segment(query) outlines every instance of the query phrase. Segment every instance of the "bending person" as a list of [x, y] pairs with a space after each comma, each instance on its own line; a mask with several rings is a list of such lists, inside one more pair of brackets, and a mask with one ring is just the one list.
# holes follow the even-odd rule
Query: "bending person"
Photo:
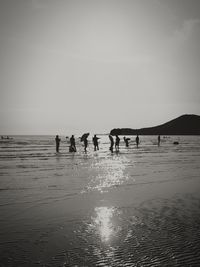
[[124, 140], [126, 147], [129, 147], [129, 142], [130, 138], [126, 138], [124, 135]]

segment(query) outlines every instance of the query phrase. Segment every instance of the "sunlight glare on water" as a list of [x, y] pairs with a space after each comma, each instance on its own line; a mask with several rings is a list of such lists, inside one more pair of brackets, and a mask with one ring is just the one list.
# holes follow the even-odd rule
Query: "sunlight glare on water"
[[92, 167], [96, 175], [93, 175], [90, 180], [86, 188], [86, 191], [92, 191], [96, 190], [102, 193], [107, 192], [112, 188], [120, 185], [126, 182], [129, 178], [129, 177], [125, 172], [127, 161], [128, 161], [126, 157], [118, 157], [116, 156], [111, 158], [105, 159], [99, 162], [94, 163]]

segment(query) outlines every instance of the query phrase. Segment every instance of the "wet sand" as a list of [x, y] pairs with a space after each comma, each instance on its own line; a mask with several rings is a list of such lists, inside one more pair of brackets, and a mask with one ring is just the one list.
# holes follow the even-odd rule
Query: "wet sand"
[[[141, 143], [138, 149], [132, 141], [127, 149], [121, 137], [120, 153], [110, 153], [108, 137], [101, 136], [99, 151], [94, 152], [91, 142], [87, 153], [84, 153], [82, 145], [77, 143], [77, 153], [68, 153], [68, 143], [63, 139], [60, 153], [56, 155], [54, 137], [50, 136], [29, 136], [25, 137], [15, 137], [12, 141], [0, 141], [0, 266], [107, 266], [200, 266], [200, 137], [169, 137], [162, 140], [160, 148], [156, 143], [156, 137], [141, 137]], [[173, 142], [178, 140], [180, 145], [174, 147]]]

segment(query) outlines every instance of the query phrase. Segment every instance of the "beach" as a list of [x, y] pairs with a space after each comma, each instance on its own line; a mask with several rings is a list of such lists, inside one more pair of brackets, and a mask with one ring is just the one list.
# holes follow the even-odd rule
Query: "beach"
[[[35, 266], [68, 266], [73, 267], [114, 266], [163, 266], [200, 266], [200, 136], [161, 136], [161, 145], [157, 146], [157, 136], [140, 136], [140, 143], [137, 149], [135, 143], [135, 136], [131, 136], [130, 147], [126, 147], [121, 135], [120, 148], [118, 153], [109, 151], [109, 139], [107, 135], [100, 135], [99, 146], [100, 150], [94, 151], [90, 134], [88, 152], [84, 152], [83, 145], [76, 136], [77, 153], [69, 153], [69, 144], [65, 137], [61, 136], [60, 154], [55, 152], [55, 136], [15, 136], [8, 140], [0, 140], [0, 267]], [[175, 141], [180, 144], [174, 146]]]

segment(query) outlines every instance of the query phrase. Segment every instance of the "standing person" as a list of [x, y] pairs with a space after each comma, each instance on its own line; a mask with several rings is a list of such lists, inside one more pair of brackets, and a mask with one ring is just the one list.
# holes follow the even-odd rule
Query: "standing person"
[[110, 143], [110, 148], [109, 148], [112, 153], [113, 153], [114, 140], [113, 139], [112, 135], [109, 135]]
[[139, 136], [137, 134], [136, 139], [136, 145], [138, 149], [139, 141]]
[[98, 141], [99, 138], [96, 136], [96, 133], [93, 138], [94, 150], [94, 151], [99, 150]]
[[118, 135], [116, 135], [115, 146], [116, 150], [119, 150], [119, 147], [120, 139]]
[[87, 139], [89, 135], [89, 133], [85, 133], [81, 136], [81, 140], [80, 138], [81, 142], [84, 142], [84, 151], [87, 152], [87, 149], [86, 151], [88, 144], [88, 140]]
[[70, 139], [70, 144], [69, 151], [72, 152], [76, 152], [76, 148], [74, 135], [72, 135]]
[[159, 134], [158, 137], [158, 146], [160, 146], [160, 140], [161, 142], [160, 136]]
[[60, 140], [59, 135], [56, 135], [55, 142], [56, 140], [56, 152], [59, 152], [60, 143], [61, 139]]
[[88, 142], [87, 137], [83, 140], [84, 144], [84, 151], [87, 152], [87, 150]]

